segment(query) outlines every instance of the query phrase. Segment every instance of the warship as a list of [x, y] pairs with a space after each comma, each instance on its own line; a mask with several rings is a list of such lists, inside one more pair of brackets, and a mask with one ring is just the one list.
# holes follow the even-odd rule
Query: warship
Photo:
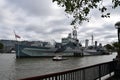
[[19, 43], [15, 45], [16, 51], [16, 57], [45, 57], [50, 56], [48, 57], [53, 56], [55, 56], [57, 54], [62, 54], [62, 56], [75, 56], [82, 55], [82, 46], [77, 37], [77, 30], [75, 26], [72, 30], [72, 32], [68, 34], [69, 35], [65, 38], [62, 38], [60, 43], [56, 42], [55, 41], [53, 45], [53, 43], [51, 44], [50, 42], [46, 42], [46, 44], [42, 43], [43, 42], [39, 43], [34, 43], [30, 45], [21, 44]]

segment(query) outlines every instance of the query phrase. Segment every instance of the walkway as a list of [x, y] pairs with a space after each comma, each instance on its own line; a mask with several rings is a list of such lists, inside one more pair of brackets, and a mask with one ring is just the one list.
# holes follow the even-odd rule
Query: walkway
[[105, 80], [120, 80], [120, 75], [119, 77], [113, 76], [107, 79]]

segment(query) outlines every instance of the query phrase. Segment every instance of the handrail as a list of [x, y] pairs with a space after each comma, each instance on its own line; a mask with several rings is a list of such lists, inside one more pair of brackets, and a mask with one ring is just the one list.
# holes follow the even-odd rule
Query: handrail
[[[95, 79], [99, 78], [97, 79], [101, 80], [101, 77], [111, 73], [112, 72], [114, 72], [115, 61], [112, 61], [108, 62], [97, 64], [94, 65], [81, 68], [74, 69], [60, 72], [48, 74], [38, 76], [32, 77], [21, 79], [19, 80], [88, 80]], [[85, 78], [88, 76], [90, 78]], [[82, 78], [80, 79], [75, 79], [77, 78]]]

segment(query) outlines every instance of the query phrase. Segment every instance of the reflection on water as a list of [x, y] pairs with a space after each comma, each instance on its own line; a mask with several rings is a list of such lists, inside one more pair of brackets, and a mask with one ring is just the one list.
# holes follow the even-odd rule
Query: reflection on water
[[66, 70], [73, 69], [77, 68], [91, 65], [100, 63], [105, 62], [112, 61], [114, 57], [115, 59], [116, 54], [109, 55], [95, 56], [78, 57], [68, 57], [68, 60], [60, 61], [52, 61], [52, 58], [28, 58], [16, 59], [15, 54], [0, 54], [0, 79], [3, 80], [12, 80], [28, 77], [41, 75], [50, 73], [63, 71]]

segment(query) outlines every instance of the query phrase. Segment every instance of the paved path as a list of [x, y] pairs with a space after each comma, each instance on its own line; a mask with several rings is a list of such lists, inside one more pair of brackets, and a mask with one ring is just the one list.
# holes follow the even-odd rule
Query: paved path
[[120, 80], [120, 76], [118, 77], [113, 76], [107, 79], [105, 80]]

